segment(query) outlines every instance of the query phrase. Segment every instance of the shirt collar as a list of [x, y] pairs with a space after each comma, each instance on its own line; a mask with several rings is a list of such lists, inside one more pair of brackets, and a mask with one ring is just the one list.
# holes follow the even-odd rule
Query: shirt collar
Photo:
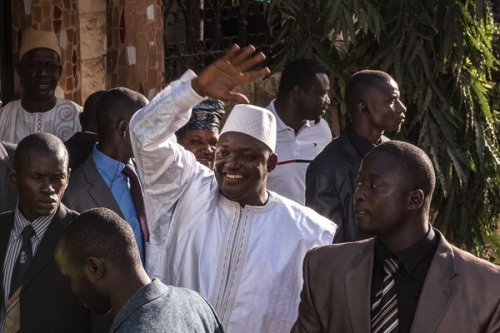
[[[294, 131], [291, 127], [285, 124], [279, 116], [275, 108], [275, 103], [276, 99], [273, 99], [268, 106], [267, 109], [273, 113], [276, 119], [277, 131], [291, 130]], [[311, 120], [306, 120], [305, 122], [299, 131], [299, 132], [303, 130], [304, 128], [314, 126], [315, 122]]]
[[429, 225], [429, 229], [426, 235], [419, 241], [410, 247], [397, 254], [391, 253], [382, 243], [378, 238], [375, 245], [375, 258], [377, 267], [381, 267], [386, 258], [397, 257], [401, 262], [402, 266], [406, 271], [407, 273], [411, 273], [417, 265], [433, 247], [439, 240], [431, 225]]
[[[103, 153], [97, 148], [97, 143], [94, 147], [92, 154], [93, 154], [93, 159], [97, 169], [109, 179], [112, 180], [116, 178], [121, 176], [121, 173], [126, 164], [114, 159]], [[128, 164], [131, 164], [131, 161], [129, 159]]]
[[59, 208], [56, 209], [51, 215], [45, 216], [41, 216], [35, 219], [34, 221], [30, 222], [26, 219], [19, 209], [18, 205], [15, 210], [14, 217], [14, 236], [16, 239], [20, 237], [25, 227], [31, 224], [35, 232], [35, 236], [39, 239], [42, 238], [49, 225]]

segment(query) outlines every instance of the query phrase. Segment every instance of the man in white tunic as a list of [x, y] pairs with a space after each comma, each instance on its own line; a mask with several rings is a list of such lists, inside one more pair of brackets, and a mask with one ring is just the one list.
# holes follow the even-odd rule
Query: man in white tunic
[[190, 120], [191, 108], [207, 96], [218, 99], [248, 102], [245, 96], [232, 91], [236, 86], [268, 74], [269, 69], [250, 70], [265, 59], [262, 53], [254, 54], [255, 50], [252, 46], [240, 52], [235, 45], [226, 55], [209, 66], [197, 77], [190, 71], [162, 91], [145, 107], [136, 113], [130, 123], [132, 142], [140, 174], [145, 186], [145, 196], [151, 241], [146, 245], [146, 268], [151, 277], [158, 277], [165, 283], [196, 290], [206, 297], [213, 306], [227, 332], [267, 332], [272, 333], [289, 332], [296, 317], [302, 283], [301, 262], [307, 250], [313, 247], [331, 243], [337, 228], [335, 224], [309, 209], [266, 189], [267, 173], [275, 168], [278, 159], [274, 152], [276, 141], [276, 120], [269, 111], [255, 106], [237, 105], [228, 117], [217, 145], [213, 171], [196, 162], [195, 156], [177, 144], [174, 132]]
[[79, 120], [79, 115], [82, 111], [82, 107], [71, 101], [55, 98], [55, 91], [62, 72], [61, 59], [61, 52], [54, 32], [27, 29], [24, 34], [19, 53], [20, 61], [18, 68], [19, 75], [24, 91], [22, 98], [11, 102], [0, 109], [0, 140], [10, 142], [17, 143], [28, 135], [39, 132], [47, 132], [59, 137], [62, 141], [66, 141], [75, 133], [81, 131], [81, 126]]

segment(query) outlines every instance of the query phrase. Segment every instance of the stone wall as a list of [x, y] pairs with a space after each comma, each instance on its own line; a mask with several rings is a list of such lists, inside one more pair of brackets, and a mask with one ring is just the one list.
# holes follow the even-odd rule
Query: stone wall
[[108, 0], [107, 7], [107, 34], [108, 38], [107, 49], [107, 82], [108, 88], [123, 86], [138, 91], [150, 99], [156, 95], [164, 86], [163, 31], [163, 17], [161, 7], [161, 0]]
[[81, 56], [80, 60], [81, 66], [81, 84], [82, 104], [89, 95], [96, 91], [106, 89], [105, 75], [106, 47], [106, 0], [79, 0], [80, 42]]

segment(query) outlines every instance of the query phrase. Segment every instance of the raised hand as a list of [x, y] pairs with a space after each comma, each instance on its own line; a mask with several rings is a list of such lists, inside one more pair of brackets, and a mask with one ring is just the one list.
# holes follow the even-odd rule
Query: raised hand
[[265, 67], [258, 69], [252, 69], [256, 66], [262, 63], [266, 58], [264, 54], [260, 52], [256, 53], [255, 48], [251, 45], [241, 50], [238, 45], [234, 44], [225, 55], [208, 66], [192, 82], [193, 89], [200, 95], [219, 99], [225, 101], [234, 101], [238, 103], [249, 103], [248, 98], [244, 95], [232, 90], [237, 86], [266, 76], [270, 74], [269, 68]]

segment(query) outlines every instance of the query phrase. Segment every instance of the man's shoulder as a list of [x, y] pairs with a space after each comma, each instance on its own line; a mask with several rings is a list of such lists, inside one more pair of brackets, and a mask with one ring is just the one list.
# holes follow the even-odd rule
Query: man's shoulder
[[91, 152], [90, 155], [85, 159], [83, 163], [79, 166], [71, 173], [70, 184], [73, 182], [76, 182], [76, 180], [81, 181], [85, 179], [85, 175], [90, 172], [94, 172], [92, 171], [98, 172], [98, 171], [92, 156]]
[[3, 161], [7, 162], [8, 165], [11, 165], [13, 162], [15, 151], [17, 147], [17, 144], [5, 141], [0, 141], [0, 159]]
[[312, 209], [298, 203], [279, 194], [270, 191], [274, 201], [276, 202], [278, 206], [286, 207], [286, 211], [290, 212], [290, 218], [297, 222], [307, 223], [311, 223], [320, 226], [325, 229], [330, 230], [336, 230], [337, 225], [327, 218], [321, 215]]
[[21, 99], [19, 99], [10, 102], [0, 108], [0, 115], [10, 112], [15, 111], [20, 107], [21, 107]]
[[352, 262], [366, 260], [374, 256], [374, 245], [375, 241], [373, 237], [368, 239], [353, 242], [337, 243], [313, 248], [309, 251], [307, 256], [309, 265], [314, 269], [314, 267], [319, 267], [323, 271], [344, 269], [351, 266]]
[[73, 110], [78, 113], [82, 112], [83, 110], [82, 106], [81, 106], [76, 103], [72, 101], [67, 99], [63, 99], [57, 98], [56, 101], [56, 107], [57, 109], [62, 108], [66, 108], [72, 110]]
[[86, 192], [88, 186], [84, 186], [90, 183], [89, 177], [92, 177], [89, 174], [93, 173], [97, 179], [98, 171], [93, 161], [92, 154], [90, 154], [84, 162], [80, 165], [73, 171], [72, 171], [68, 186], [65, 193], [65, 197], [69, 198], [74, 196], [83, 191]]
[[215, 317], [207, 301], [200, 295], [197, 292], [183, 288], [166, 285], [155, 279], [149, 284], [138, 290], [127, 302], [122, 308], [115, 318], [123, 320], [116, 332], [128, 332], [134, 329], [145, 329], [163, 331], [176, 331], [186, 328], [189, 323], [196, 327], [204, 325], [197, 322], [197, 318], [208, 318], [208, 314], [215, 323]]
[[0, 213], [0, 231], [5, 225], [5, 224], [11, 221], [13, 221], [15, 212], [14, 210], [10, 210], [12, 211], [7, 211]]
[[357, 241], [341, 243], [332, 244], [315, 248], [310, 251], [310, 255], [313, 257], [320, 257], [339, 254], [341, 253], [347, 256], [357, 256], [361, 250], [371, 248], [373, 251], [375, 239], [373, 238], [366, 239]]
[[484, 276], [488, 276], [495, 279], [499, 282], [499, 289], [500, 287], [500, 266], [494, 264], [484, 259], [479, 258], [470, 253], [459, 248], [453, 245], [450, 245], [452, 249], [454, 254], [455, 264], [459, 273], [475, 275], [478, 274]]
[[325, 147], [315, 158], [309, 165], [308, 170], [314, 170], [315, 172], [319, 172], [334, 173], [339, 168], [343, 168], [346, 166], [351, 165], [346, 158], [347, 153], [342, 142], [344, 141], [343, 134], [340, 136], [335, 138], [328, 144]]

